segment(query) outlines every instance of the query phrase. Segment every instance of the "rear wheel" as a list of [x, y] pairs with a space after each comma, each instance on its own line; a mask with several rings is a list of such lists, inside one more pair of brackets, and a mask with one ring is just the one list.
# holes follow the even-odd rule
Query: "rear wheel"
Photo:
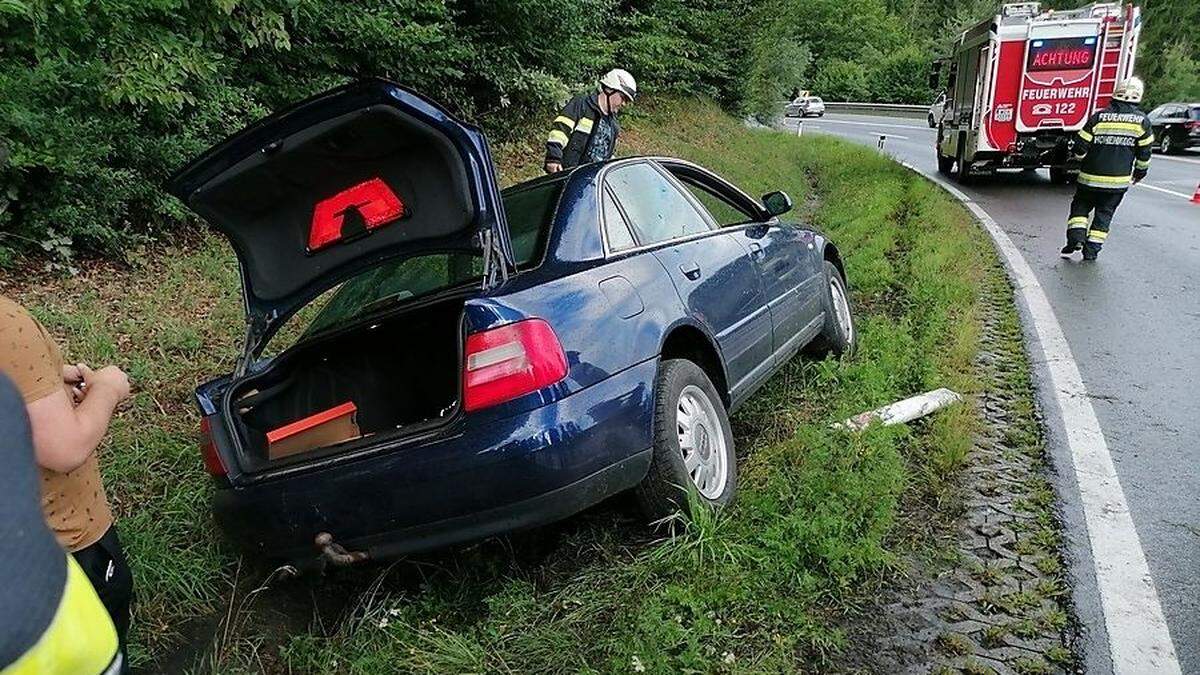
[[935, 150], [937, 157], [937, 166], [938, 172], [944, 175], [950, 175], [955, 162], [955, 158], [943, 155], [939, 145]]
[[655, 389], [654, 444], [650, 470], [634, 491], [643, 514], [654, 523], [678, 513], [688, 513], [690, 496], [698, 503], [713, 507], [723, 507], [733, 499], [737, 484], [737, 468], [731, 426], [721, 398], [704, 371], [693, 362], [680, 359], [666, 359], [660, 365]]
[[960, 140], [954, 163], [954, 167], [952, 175], [955, 181], [961, 184], [965, 185], [970, 183], [972, 178], [970, 171], [970, 163], [965, 158], [965, 140]]
[[936, 128], [936, 123], [933, 114], [929, 113], [927, 117], [927, 121], [929, 128]]
[[825, 260], [824, 264], [825, 292], [822, 305], [826, 317], [821, 331], [806, 350], [810, 354], [821, 356], [828, 354], [840, 355], [853, 353], [856, 344], [857, 336], [852, 306], [845, 280], [840, 271], [832, 262]]

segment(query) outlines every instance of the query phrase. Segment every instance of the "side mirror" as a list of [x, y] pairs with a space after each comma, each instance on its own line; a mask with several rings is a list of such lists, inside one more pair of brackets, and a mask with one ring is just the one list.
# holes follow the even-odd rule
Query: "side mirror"
[[776, 191], [765, 194], [762, 198], [763, 205], [767, 212], [772, 216], [778, 216], [791, 211], [793, 207], [793, 203], [789, 196], [784, 192], [780, 191]]

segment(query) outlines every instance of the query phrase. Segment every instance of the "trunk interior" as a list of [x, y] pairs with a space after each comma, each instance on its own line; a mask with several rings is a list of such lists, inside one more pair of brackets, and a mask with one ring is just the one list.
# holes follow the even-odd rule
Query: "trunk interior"
[[[265, 373], [245, 379], [234, 391], [229, 408], [242, 440], [242, 461], [247, 471], [307, 461], [356, 448], [384, 436], [393, 437], [424, 430], [449, 420], [456, 409], [460, 390], [461, 322], [464, 300], [458, 297], [407, 311], [296, 347], [282, 355]], [[358, 440], [343, 430], [332, 443], [275, 458], [277, 447], [268, 435], [350, 402], [355, 407]]]

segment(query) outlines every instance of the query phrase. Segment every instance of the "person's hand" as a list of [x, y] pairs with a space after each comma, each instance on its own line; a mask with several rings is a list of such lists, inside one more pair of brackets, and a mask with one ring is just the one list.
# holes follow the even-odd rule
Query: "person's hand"
[[68, 391], [74, 405], [80, 405], [86, 394], [83, 377], [80, 368], [85, 366], [82, 364], [71, 365], [67, 364], [62, 367], [62, 374], [64, 386]]
[[559, 172], [563, 169], [561, 163], [555, 162], [547, 162], [544, 166], [546, 173], [550, 174]]
[[83, 364], [77, 364], [83, 380], [83, 387], [85, 394], [102, 389], [112, 392], [118, 402], [123, 401], [131, 395], [131, 387], [127, 376], [120, 368], [111, 365], [94, 371]]
[[80, 369], [80, 364], [65, 364], [62, 369], [62, 375], [64, 384], [71, 385], [73, 386], [82, 383], [83, 379]]

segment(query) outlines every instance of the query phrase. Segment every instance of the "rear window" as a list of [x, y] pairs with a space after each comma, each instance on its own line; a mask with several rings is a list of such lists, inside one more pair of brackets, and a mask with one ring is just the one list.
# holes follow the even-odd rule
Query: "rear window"
[[1195, 120], [1200, 120], [1200, 106], [1194, 106], [1189, 109], [1189, 115], [1190, 119]]
[[[433, 254], [389, 261], [351, 278], [301, 311], [293, 320], [299, 326], [307, 326], [297, 337], [301, 340], [384, 309], [447, 289], [480, 280], [482, 276], [482, 257], [471, 253], [454, 252]], [[519, 269], [535, 268], [542, 260], [551, 221], [557, 206], [562, 180], [502, 193], [515, 260]], [[282, 331], [271, 341], [277, 344], [287, 331]], [[295, 341], [284, 339], [283, 343], [290, 344]]]

